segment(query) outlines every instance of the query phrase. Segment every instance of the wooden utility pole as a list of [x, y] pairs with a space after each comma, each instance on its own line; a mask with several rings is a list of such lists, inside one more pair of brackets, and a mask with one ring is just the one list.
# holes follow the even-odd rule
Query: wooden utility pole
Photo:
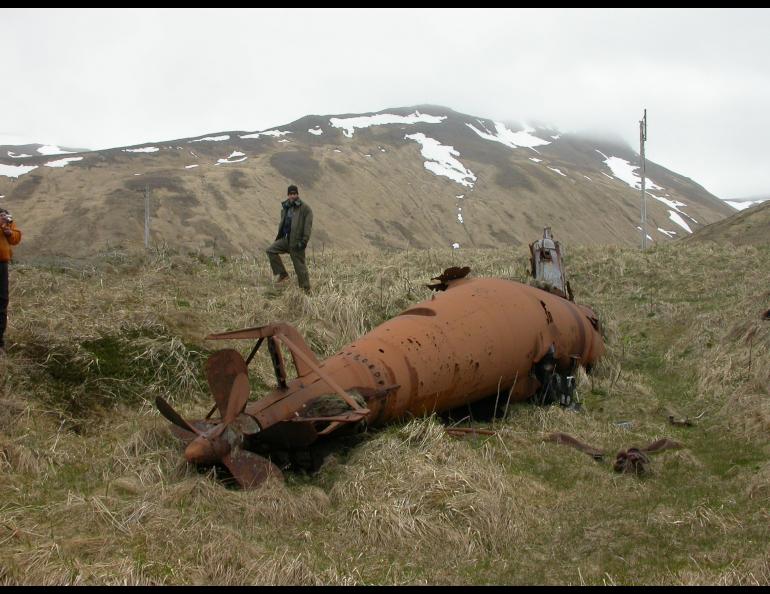
[[645, 142], [647, 138], [647, 118], [646, 109], [644, 109], [644, 114], [643, 119], [639, 121], [640, 129], [640, 148], [641, 170], [641, 221], [642, 243], [642, 251], [646, 250], [647, 239], [646, 226], [646, 193], [645, 191], [646, 175]]

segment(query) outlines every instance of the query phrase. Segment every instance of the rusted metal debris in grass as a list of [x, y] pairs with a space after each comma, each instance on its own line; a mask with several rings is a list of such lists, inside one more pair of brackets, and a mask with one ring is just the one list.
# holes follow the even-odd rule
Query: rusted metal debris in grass
[[685, 446], [668, 438], [663, 438], [640, 448], [634, 447], [618, 452], [613, 468], [616, 472], [625, 473], [633, 473], [639, 475], [646, 473], [650, 462], [648, 454], [656, 453], [671, 449], [679, 449]]
[[447, 269], [440, 275], [431, 279], [439, 282], [437, 283], [426, 285], [429, 289], [436, 291], [446, 291], [449, 287], [449, 282], [466, 277], [470, 272], [470, 267], [451, 267]]
[[678, 419], [673, 416], [674, 415], [669, 415], [668, 419], [670, 424], [676, 426], [688, 427], [692, 427], [696, 424], [688, 418]]
[[[618, 452], [613, 465], [615, 471], [621, 473], [630, 473], [641, 475], [648, 471], [650, 461], [648, 454], [656, 453], [670, 449], [678, 449], [685, 446], [668, 438], [662, 438], [643, 447], [632, 447]], [[564, 433], [552, 433], [545, 436], [544, 441], [565, 445], [587, 454], [597, 461], [602, 461], [605, 455], [603, 451], [593, 446], [584, 443], [572, 436]]]
[[[278, 477], [298, 459], [317, 459], [313, 453], [332, 437], [343, 439], [368, 427], [448, 411], [508, 392], [510, 401], [534, 400], [539, 403], [556, 402], [566, 406], [574, 402], [576, 370], [582, 364], [588, 371], [605, 352], [599, 322], [592, 310], [571, 301], [563, 294], [500, 278], [470, 278], [468, 267], [446, 269], [432, 288], [440, 291], [370, 331], [322, 362], [318, 360], [295, 327], [283, 322], [208, 336], [208, 340], [256, 341], [247, 362], [236, 349], [220, 350], [209, 359], [205, 370], [220, 419], [189, 423], [161, 398], [156, 399], [159, 410], [187, 440], [185, 458], [193, 464], [226, 466], [241, 486], [255, 487], [272, 475]], [[266, 343], [278, 386], [264, 397], [251, 401], [247, 365], [261, 344]], [[455, 430], [449, 434], [486, 434], [486, 430]], [[291, 360], [297, 377], [291, 378], [287, 357]]]
[[544, 441], [567, 445], [587, 454], [597, 461], [603, 460], [604, 452], [594, 447], [584, 443], [569, 435], [564, 433], [551, 433], [545, 437]]

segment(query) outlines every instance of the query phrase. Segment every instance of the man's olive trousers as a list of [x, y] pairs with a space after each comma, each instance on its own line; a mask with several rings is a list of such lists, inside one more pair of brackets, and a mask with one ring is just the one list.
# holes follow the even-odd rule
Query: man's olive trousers
[[284, 237], [275, 241], [266, 251], [269, 259], [273, 274], [283, 276], [287, 276], [287, 272], [281, 259], [280, 254], [288, 253], [292, 261], [297, 277], [299, 286], [306, 290], [310, 289], [309, 277], [305, 257], [305, 250], [293, 250], [289, 249], [289, 245], [288, 238]]

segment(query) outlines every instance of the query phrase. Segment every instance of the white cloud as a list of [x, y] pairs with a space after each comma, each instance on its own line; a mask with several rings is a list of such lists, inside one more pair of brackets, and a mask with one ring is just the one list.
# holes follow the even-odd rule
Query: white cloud
[[[310, 114], [357, 114], [431, 102], [492, 120], [550, 122], [563, 131], [595, 130], [619, 134], [635, 149], [638, 144], [637, 122], [646, 106], [649, 116], [648, 157], [725, 197], [760, 195], [770, 189], [770, 147], [760, 131], [770, 129], [770, 35], [770, 12], [765, 9], [462, 9], [403, 9], [186, 10], [150, 9], [5, 9], [0, 20], [0, 49], [5, 77], [14, 82], [0, 93], [0, 112], [7, 115], [2, 132], [59, 146], [96, 148], [123, 147], [234, 130], [261, 130], [281, 125]], [[629, 39], [654, 30], [655, 43], [629, 43]], [[180, 57], [180, 47], [196, 47], [194, 59]], [[292, 43], [286, 44], [286, 22], [291, 22]], [[142, 76], [126, 77], [125, 72], [139, 72]], [[57, 89], [54, 108], [50, 90]], [[569, 142], [564, 132], [557, 143]]]
[[724, 200], [727, 204], [739, 211], [744, 210], [751, 207], [761, 203], [764, 201], [738, 201]]

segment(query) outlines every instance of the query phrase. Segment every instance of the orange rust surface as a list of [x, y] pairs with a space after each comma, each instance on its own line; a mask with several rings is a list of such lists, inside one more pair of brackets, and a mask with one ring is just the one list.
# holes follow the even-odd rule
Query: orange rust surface
[[[571, 356], [578, 356], [581, 365], [593, 364], [604, 352], [603, 340], [595, 325], [595, 316], [591, 310], [545, 291], [513, 281], [491, 278], [465, 278], [448, 282], [448, 288], [377, 327], [319, 365], [325, 374], [345, 390], [369, 391], [395, 385], [385, 396], [368, 400], [368, 424], [379, 424], [407, 416], [441, 412], [499, 392], [506, 394], [512, 386], [512, 400], [526, 399], [538, 389], [538, 381], [529, 373], [533, 366], [554, 346], [558, 370], [566, 372], [571, 368]], [[263, 429], [300, 414], [304, 406], [315, 398], [336, 392], [315, 371], [288, 382], [287, 389], [276, 391], [248, 405], [245, 412], [253, 416]]]

